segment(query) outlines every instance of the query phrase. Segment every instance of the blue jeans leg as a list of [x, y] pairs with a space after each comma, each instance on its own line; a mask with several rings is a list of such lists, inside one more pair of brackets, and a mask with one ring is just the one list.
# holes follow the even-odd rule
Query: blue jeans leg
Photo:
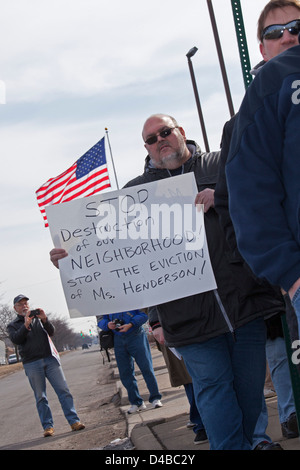
[[127, 335], [115, 335], [115, 352], [121, 380], [127, 390], [130, 403], [139, 405], [143, 401], [139, 393], [134, 371], [134, 358], [143, 376], [149, 391], [149, 402], [152, 402], [156, 399], [160, 399], [161, 395], [158, 389], [158, 385], [155, 376], [152, 362], [152, 358], [149, 343], [145, 333], [142, 329]]
[[235, 340], [230, 333], [214, 338], [202, 343], [196, 343], [176, 348], [183, 357], [187, 368], [193, 380], [194, 391], [198, 409], [210, 442], [210, 449], [215, 450], [251, 450], [252, 444], [253, 432], [262, 407], [262, 396], [265, 378], [265, 347], [266, 333], [263, 319], [257, 319], [235, 330]]
[[137, 383], [135, 376], [134, 365], [133, 359], [127, 350], [125, 340], [123, 346], [123, 337], [115, 335], [114, 344], [115, 356], [119, 372], [121, 382], [127, 391], [128, 397], [130, 404], [139, 406], [142, 404], [143, 400], [140, 395]]
[[24, 369], [25, 373], [28, 378], [31, 387], [34, 393], [38, 413], [43, 429], [46, 429], [53, 426], [53, 419], [50, 407], [48, 401], [46, 393], [46, 380], [43, 359], [24, 364]]
[[36, 404], [41, 422], [44, 429], [53, 426], [53, 421], [46, 393], [46, 380], [47, 378], [57, 395], [66, 418], [70, 425], [78, 421], [79, 421], [74, 405], [73, 398], [68, 388], [62, 368], [58, 363], [54, 357], [50, 356], [49, 357], [29, 363], [24, 365], [25, 372], [34, 391], [36, 400]]
[[129, 351], [133, 356], [142, 374], [148, 389], [149, 393], [149, 402], [151, 403], [155, 400], [160, 400], [162, 396], [159, 391], [158, 386], [153, 367], [151, 352], [148, 340], [146, 335], [144, 331], [142, 330], [141, 334], [137, 335], [135, 341], [129, 343]]
[[280, 423], [286, 422], [291, 413], [295, 412], [295, 405], [288, 361], [285, 342], [284, 338], [279, 337], [273, 340], [268, 339], [266, 345], [266, 353], [271, 375], [271, 378], [274, 385], [277, 396], [278, 411]]
[[45, 359], [46, 367], [46, 376], [57, 395], [59, 400], [66, 419], [70, 425], [74, 424], [75, 422], [80, 421], [76, 411], [73, 398], [69, 390], [62, 368], [58, 363], [54, 357], [50, 356]]
[[190, 406], [190, 421], [196, 425], [193, 427], [193, 431], [197, 434], [200, 430], [204, 429], [204, 426], [196, 404], [194, 393], [193, 384], [191, 383], [187, 383], [189, 384], [184, 384], [185, 390]]
[[268, 425], [268, 412], [266, 404], [264, 395], [262, 395], [262, 410], [257, 421], [253, 437], [252, 448], [253, 449], [260, 443], [263, 441], [266, 441], [270, 443], [272, 442], [271, 438], [266, 434], [266, 430]]
[[299, 339], [300, 337], [300, 286], [296, 291], [291, 302], [294, 308], [298, 323], [298, 329]]

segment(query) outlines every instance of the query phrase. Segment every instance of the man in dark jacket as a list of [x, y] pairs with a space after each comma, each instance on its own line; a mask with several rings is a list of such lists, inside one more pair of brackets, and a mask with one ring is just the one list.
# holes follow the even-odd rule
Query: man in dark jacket
[[196, 197], [196, 203], [205, 203], [205, 226], [210, 256], [218, 288], [218, 296], [212, 291], [199, 294], [159, 305], [158, 309], [167, 345], [175, 347], [183, 357], [194, 384], [197, 403], [212, 449], [250, 449], [254, 428], [261, 409], [265, 372], [265, 329], [263, 319], [263, 314], [281, 311], [284, 307], [281, 296], [275, 297], [273, 289], [253, 290], [252, 279], [242, 266], [229, 263], [225, 253], [225, 241], [213, 203], [214, 188], [217, 180], [219, 161], [219, 152], [203, 154], [195, 142], [186, 140], [184, 131], [172, 117], [164, 115], [154, 115], [147, 120], [143, 129], [143, 137], [148, 154], [144, 173], [130, 182], [125, 186], [131, 186], [170, 177], [179, 173], [194, 172], [199, 192]]
[[[297, 161], [299, 133], [299, 80], [300, 46], [296, 46], [274, 58], [266, 64], [249, 89], [242, 104], [236, 125], [226, 170], [230, 197], [230, 209], [237, 236], [238, 246], [243, 256], [257, 276], [265, 278], [274, 284], [281, 286], [290, 296], [300, 324], [299, 290], [300, 282], [299, 215], [299, 166]], [[244, 142], [256, 143], [245, 148]], [[251, 201], [247, 200], [251, 193]], [[263, 135], [263, 140], [257, 137]]]
[[[251, 71], [255, 76], [259, 76], [265, 64], [282, 52], [298, 44], [297, 33], [299, 29], [300, 7], [300, 0], [277, 0], [268, 2], [262, 11], [258, 20], [257, 35], [260, 45], [260, 50], [264, 60]], [[297, 422], [285, 342], [281, 322], [281, 315], [276, 315], [266, 320], [267, 332], [267, 338], [266, 351], [272, 379], [277, 394], [279, 417], [283, 435], [289, 438], [298, 436]], [[219, 215], [221, 224], [224, 230], [228, 244], [228, 251], [233, 262], [244, 264], [245, 268], [251, 272], [248, 266], [243, 259], [238, 249], [234, 229], [229, 212], [228, 201], [228, 194], [225, 170], [233, 129], [238, 116], [234, 116], [230, 121], [225, 124], [222, 139], [222, 145], [219, 176], [215, 191], [215, 208]], [[290, 332], [292, 342], [299, 337], [294, 327], [296, 318], [287, 295], [285, 295], [286, 309], [286, 317]], [[256, 278], [256, 282], [262, 287], [266, 284], [265, 280]], [[240, 197], [235, 203], [243, 209]], [[254, 146], [258, 145], [258, 139], [251, 141]], [[256, 188], [251, 197], [256, 198]], [[243, 186], [245, 181], [244, 177], [241, 181]], [[247, 232], [251, 226], [247, 223]], [[256, 275], [252, 274], [254, 280]]]
[[[198, 190], [195, 201], [200, 204], [204, 204], [204, 219], [209, 252], [218, 290], [206, 292], [175, 300], [157, 306], [167, 346], [175, 347], [183, 357], [189, 373], [192, 377], [197, 405], [209, 439], [211, 449], [239, 449], [250, 450], [254, 428], [262, 407], [262, 397], [265, 378], [265, 328], [263, 316], [281, 311], [283, 307], [282, 298], [275, 297], [273, 289], [253, 292], [250, 277], [243, 267], [229, 263], [224, 250], [226, 241], [220, 226], [218, 216], [213, 207], [215, 185], [217, 180], [219, 160], [219, 152], [203, 153], [195, 142], [186, 139], [185, 132], [171, 116], [159, 114], [147, 119], [143, 129], [143, 137], [148, 154], [143, 174], [128, 183], [127, 187], [167, 178], [183, 173], [194, 172]], [[67, 255], [64, 250], [55, 249], [50, 252], [52, 262], [57, 266], [58, 259]]]
[[46, 393], [46, 378], [48, 379], [57, 394], [66, 418], [74, 432], [85, 428], [78, 418], [74, 405], [72, 396], [68, 388], [60, 363], [59, 356], [50, 338], [54, 333], [54, 327], [49, 321], [45, 313], [42, 309], [30, 310], [28, 302], [29, 298], [21, 294], [14, 298], [13, 304], [17, 314], [17, 318], [9, 324], [7, 328], [11, 341], [18, 346], [24, 369], [35, 395], [36, 404], [40, 420], [44, 430], [44, 437], [52, 436], [54, 433], [53, 420]]

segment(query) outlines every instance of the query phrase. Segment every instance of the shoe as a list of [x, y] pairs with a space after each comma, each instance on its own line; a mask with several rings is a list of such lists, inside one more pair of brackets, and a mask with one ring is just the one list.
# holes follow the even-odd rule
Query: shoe
[[205, 429], [201, 429], [196, 435], [194, 439], [194, 444], [196, 444], [196, 445], [204, 442], [208, 440], [208, 438]]
[[152, 403], [152, 408], [159, 408], [163, 406], [160, 400], [158, 398], [156, 401], [155, 399]]
[[46, 428], [44, 431], [44, 437], [48, 437], [53, 435], [54, 433], [54, 428], [52, 427], [48, 427], [50, 428]]
[[299, 433], [297, 419], [296, 414], [294, 411], [289, 417], [287, 421], [283, 423], [281, 423], [282, 436], [288, 439], [295, 438], [299, 436]]
[[72, 424], [71, 427], [72, 431], [78, 431], [84, 429], [85, 429], [85, 425], [80, 422], [76, 422]]
[[188, 421], [188, 423], [186, 425], [187, 428], [191, 428], [195, 427], [195, 424], [190, 421]]
[[256, 450], [283, 450], [279, 443], [275, 442], [262, 441], [253, 449]]
[[129, 409], [127, 411], [128, 414], [132, 414], [136, 412], [140, 411], [147, 408], [146, 407], [146, 406], [143, 401], [141, 405], [131, 405]]

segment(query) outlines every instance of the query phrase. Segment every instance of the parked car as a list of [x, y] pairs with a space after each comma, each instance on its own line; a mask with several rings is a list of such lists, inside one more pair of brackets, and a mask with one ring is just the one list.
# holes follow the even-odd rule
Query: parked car
[[16, 354], [12, 354], [8, 356], [8, 363], [11, 364], [19, 362], [18, 361], [17, 356]]

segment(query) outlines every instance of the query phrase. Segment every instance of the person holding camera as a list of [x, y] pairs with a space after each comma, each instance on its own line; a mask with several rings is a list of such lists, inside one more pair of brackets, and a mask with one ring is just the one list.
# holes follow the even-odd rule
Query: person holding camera
[[129, 401], [131, 405], [127, 412], [131, 414], [147, 408], [140, 394], [135, 376], [134, 365], [135, 360], [143, 376], [149, 391], [149, 401], [154, 409], [162, 406], [160, 394], [154, 372], [150, 348], [148, 340], [142, 326], [148, 319], [147, 315], [140, 310], [133, 310], [117, 313], [103, 315], [98, 324], [99, 328], [105, 331], [112, 330], [114, 333], [114, 344], [115, 356], [120, 376], [121, 381], [127, 391]]
[[46, 393], [46, 378], [47, 378], [58, 396], [64, 414], [73, 431], [77, 431], [85, 428], [85, 425], [81, 423], [76, 412], [72, 396], [69, 390], [60, 362], [59, 356], [53, 343], [50, 337], [54, 335], [54, 327], [48, 319], [43, 309], [30, 310], [28, 302], [29, 298], [21, 294], [14, 298], [13, 304], [14, 308], [17, 313], [17, 318], [10, 323], [7, 328], [10, 339], [18, 348], [26, 375], [34, 392], [38, 414], [44, 431], [44, 437], [52, 436], [54, 433], [52, 413], [49, 405]]

